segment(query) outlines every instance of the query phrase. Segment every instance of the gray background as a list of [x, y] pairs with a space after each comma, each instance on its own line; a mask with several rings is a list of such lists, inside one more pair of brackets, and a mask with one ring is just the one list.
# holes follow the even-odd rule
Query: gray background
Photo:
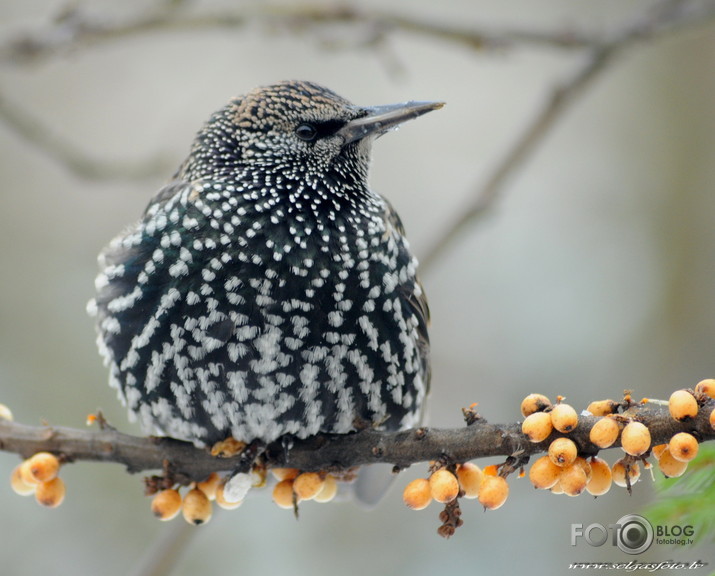
[[[86, 47], [30, 65], [0, 64], [0, 89], [4, 97], [93, 158], [134, 164], [161, 155], [167, 167], [142, 180], [92, 181], [78, 177], [0, 121], [0, 398], [21, 422], [83, 426], [86, 414], [100, 408], [119, 429], [132, 432], [95, 349], [93, 325], [83, 310], [93, 291], [96, 254], [113, 235], [139, 215], [150, 197], [184, 157], [197, 127], [232, 95], [283, 78], [303, 78], [321, 82], [359, 104], [380, 104], [412, 99], [445, 100], [449, 105], [378, 141], [370, 180], [400, 211], [416, 254], [423, 254], [471, 197], [543, 102], [551, 86], [579, 65], [579, 53], [531, 46], [485, 53], [406, 33], [390, 34], [383, 52], [353, 47], [363, 34], [346, 27], [282, 34], [251, 25], [237, 30], [194, 30], [150, 33]], [[492, 211], [423, 276], [433, 314], [434, 374], [429, 423], [444, 427], [462, 425], [460, 408], [478, 401], [480, 413], [493, 422], [517, 420], [520, 398], [532, 391], [564, 396], [580, 410], [592, 399], [618, 396], [629, 387], [637, 396], [661, 397], [715, 373], [712, 345], [715, 334], [715, 225], [715, 27], [710, 24], [627, 52], [563, 118], [520, 172], [514, 174]], [[484, 513], [476, 502], [463, 504], [465, 524], [449, 542], [436, 536], [438, 506], [416, 513], [403, 506], [399, 492], [409, 479], [426, 473], [425, 464], [406, 471], [378, 511], [365, 512], [349, 504], [302, 506], [300, 521], [272, 504], [267, 493], [232, 512], [219, 512], [188, 546], [176, 574], [246, 573], [372, 574], [495, 573], [560, 574], [574, 561], [631, 559], [614, 548], [569, 545], [570, 523], [610, 523], [653, 500], [653, 483], [645, 476], [631, 498], [620, 488], [597, 500], [535, 493], [526, 479], [511, 479], [511, 497], [500, 511]], [[167, 525], [153, 519], [140, 480], [114, 465], [77, 464], [61, 471], [69, 489], [65, 505], [51, 512], [13, 494], [0, 482], [3, 525], [0, 546], [3, 574], [126, 574]], [[504, 3], [495, 1], [405, 2], [391, 2], [390, 11], [406, 10], [443, 22], [499, 28], [610, 30], [648, 4], [642, 1]], [[64, 4], [58, 1], [4, 0], [0, 6], [0, 38], [43, 27]], [[655, 546], [640, 561], [679, 558], [715, 562], [711, 548], [676, 550]], [[92, 12], [113, 18], [145, 10], [149, 1], [91, 3]], [[0, 471], [6, 477], [18, 458], [2, 453]], [[341, 50], [321, 45], [320, 39], [349, 43]], [[220, 2], [200, 2], [197, 8], [220, 9]]]

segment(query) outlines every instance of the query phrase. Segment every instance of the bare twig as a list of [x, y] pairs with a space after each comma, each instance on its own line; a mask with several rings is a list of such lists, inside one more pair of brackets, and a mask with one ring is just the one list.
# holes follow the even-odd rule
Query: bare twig
[[142, 179], [159, 174], [167, 170], [167, 162], [161, 158], [154, 158], [144, 162], [130, 163], [108, 162], [89, 157], [82, 151], [51, 130], [43, 126], [20, 107], [12, 104], [0, 93], [0, 119], [22, 137], [58, 161], [76, 175], [86, 179], [95, 180]]
[[426, 251], [421, 258], [422, 270], [428, 270], [455, 241], [491, 207], [504, 188], [509, 178], [518, 171], [538, 147], [568, 108], [575, 104], [588, 86], [624, 51], [639, 42], [653, 39], [666, 33], [672, 33], [680, 29], [712, 20], [715, 16], [715, 2], [700, 3], [669, 0], [660, 3], [655, 10], [651, 8], [609, 39], [591, 44], [579, 68], [553, 90], [533, 119], [500, 161], [485, 182], [477, 188], [473, 200], [466, 208], [462, 207], [452, 223], [446, 226], [443, 232]]
[[388, 32], [400, 31], [463, 45], [475, 49], [505, 49], [523, 45], [533, 45], [564, 49], [582, 48], [598, 43], [598, 39], [576, 30], [548, 31], [507, 29], [497, 30], [486, 27], [446, 24], [430, 19], [353, 6], [269, 5], [210, 13], [186, 13], [172, 5], [166, 5], [158, 10], [125, 20], [114, 20], [93, 16], [81, 9], [68, 10], [44, 29], [18, 35], [0, 47], [0, 62], [23, 63], [55, 57], [59, 54], [100, 43], [105, 43], [149, 33], [212, 30], [237, 30], [248, 24], [262, 23], [272, 30], [282, 29], [293, 34], [331, 25], [348, 25], [364, 29], [370, 36], [378, 37]]
[[[434, 460], [457, 463], [490, 456], [527, 456], [545, 451], [553, 439], [563, 434], [555, 433], [542, 443], [530, 443], [521, 432], [520, 424], [493, 425], [480, 418], [468, 426], [458, 429], [419, 428], [400, 432], [384, 432], [369, 430], [347, 435], [320, 435], [303, 440], [282, 439], [258, 451], [229, 458], [212, 457], [208, 450], [196, 448], [190, 444], [167, 438], [145, 438], [128, 435], [111, 428], [97, 431], [80, 430], [54, 426], [36, 427], [0, 420], [0, 449], [27, 457], [39, 451], [47, 451], [59, 454], [67, 461], [103, 461], [123, 464], [131, 473], [165, 468], [168, 461], [176, 481], [183, 482], [202, 479], [214, 471], [248, 471], [259, 454], [268, 467], [287, 467], [309, 470], [345, 471], [356, 466], [375, 463], [390, 463], [402, 469], [416, 463]], [[666, 407], [650, 404], [631, 406], [627, 415], [648, 425], [653, 444], [665, 443], [677, 432], [686, 431], [694, 434], [702, 441], [715, 439], [715, 433], [708, 419], [715, 402], [711, 400], [701, 408], [697, 418], [682, 423], [672, 419]], [[567, 436], [577, 444], [582, 454], [595, 454], [599, 449], [589, 441], [589, 431], [597, 418], [581, 415], [578, 427]]]

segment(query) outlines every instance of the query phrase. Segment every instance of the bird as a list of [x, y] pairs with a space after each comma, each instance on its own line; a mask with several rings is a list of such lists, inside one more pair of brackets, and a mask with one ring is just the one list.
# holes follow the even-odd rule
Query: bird
[[257, 88], [234, 98], [212, 115], [198, 132], [185, 159], [167, 183], [153, 197], [138, 221], [116, 236], [100, 254], [94, 296], [87, 308], [95, 320], [98, 348], [109, 371], [109, 380], [130, 413], [149, 432], [206, 447], [231, 437], [241, 442], [270, 443], [283, 438], [306, 438], [320, 433], [347, 434], [367, 428], [390, 431], [407, 429], [421, 422], [430, 385], [429, 307], [400, 218], [388, 200], [371, 188], [367, 181], [373, 141], [404, 122], [441, 107], [441, 102], [411, 102], [361, 108], [315, 82], [285, 81]]

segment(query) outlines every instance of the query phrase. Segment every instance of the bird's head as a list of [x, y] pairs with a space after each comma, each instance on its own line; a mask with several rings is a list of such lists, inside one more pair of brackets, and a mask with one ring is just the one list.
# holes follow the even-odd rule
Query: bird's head
[[371, 144], [374, 139], [405, 121], [441, 107], [443, 103], [429, 102], [409, 102], [386, 106], [368, 107], [356, 106], [328, 89], [314, 83], [302, 81], [287, 81], [258, 88], [247, 94], [236, 98], [215, 114], [198, 134], [190, 156], [182, 169], [182, 178], [188, 180], [239, 177], [243, 179], [252, 173], [277, 178], [303, 181], [309, 184], [323, 182], [345, 185], [366, 183]]

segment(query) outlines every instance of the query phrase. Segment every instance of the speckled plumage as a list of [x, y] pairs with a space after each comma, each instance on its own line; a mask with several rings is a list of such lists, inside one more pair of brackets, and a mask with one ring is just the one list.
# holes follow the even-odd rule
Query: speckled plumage
[[284, 82], [235, 98], [213, 115], [197, 135], [189, 155], [170, 182], [152, 199], [139, 222], [115, 238], [99, 257], [101, 271], [96, 281], [96, 297], [88, 307], [96, 318], [99, 349], [110, 369], [110, 381], [130, 410], [149, 431], [206, 445], [231, 436], [243, 441], [272, 441], [288, 433], [302, 438], [319, 432], [346, 433], [368, 425], [395, 431], [418, 424], [429, 385], [428, 307], [400, 221], [388, 202], [368, 187], [367, 178], [371, 141], [397, 123], [439, 107], [430, 103], [377, 108], [357, 107], [323, 87], [307, 82]]

